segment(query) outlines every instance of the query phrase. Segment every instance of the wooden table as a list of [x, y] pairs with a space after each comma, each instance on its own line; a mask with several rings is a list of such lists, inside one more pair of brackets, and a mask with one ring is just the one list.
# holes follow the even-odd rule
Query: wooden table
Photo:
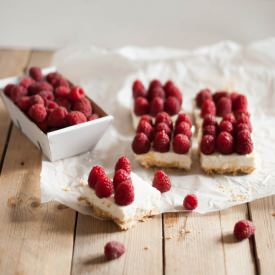
[[[154, 218], [144, 223], [140, 223], [134, 228], [126, 232], [118, 231], [117, 227], [111, 222], [101, 221], [88, 216], [84, 216], [64, 206], [57, 203], [40, 204], [39, 176], [41, 167], [41, 153], [32, 143], [13, 126], [0, 100], [0, 154], [1, 158], [0, 167], [0, 196], [1, 200], [0, 215], [0, 274], [16, 274], [20, 275], [33, 274], [132, 274], [189, 274], [228, 274], [261, 274], [270, 275], [275, 274], [275, 196], [207, 215], [189, 214], [166, 214]], [[20, 74], [28, 67], [34, 65], [45, 67], [50, 63], [52, 52], [24, 50], [0, 50], [0, 78]], [[241, 219], [251, 219], [254, 223], [257, 230], [254, 238], [237, 243], [232, 236], [232, 230], [236, 221]], [[119, 259], [111, 262], [104, 262], [103, 249], [105, 243], [111, 240], [119, 240], [126, 245], [127, 251], [125, 255]]]

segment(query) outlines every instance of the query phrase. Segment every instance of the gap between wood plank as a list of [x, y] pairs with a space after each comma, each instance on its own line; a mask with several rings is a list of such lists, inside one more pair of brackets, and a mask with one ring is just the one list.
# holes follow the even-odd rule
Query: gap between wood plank
[[79, 214], [77, 211], [75, 217], [76, 217], [75, 220], [74, 230], [73, 243], [72, 255], [71, 262], [70, 274], [72, 274], [73, 264], [74, 252], [75, 248], [75, 244], [76, 236], [77, 228], [78, 214]]

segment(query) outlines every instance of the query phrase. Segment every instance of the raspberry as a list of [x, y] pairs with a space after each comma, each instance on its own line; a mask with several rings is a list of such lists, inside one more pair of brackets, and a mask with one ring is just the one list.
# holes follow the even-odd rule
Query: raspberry
[[101, 166], [98, 165], [94, 166], [91, 170], [89, 174], [88, 181], [89, 186], [90, 188], [94, 188], [99, 178], [107, 177], [106, 176], [106, 174], [104, 168]]
[[70, 100], [74, 102], [75, 102], [83, 98], [84, 98], [85, 94], [85, 91], [80, 87], [76, 86], [72, 88], [70, 92]]
[[214, 115], [215, 117], [216, 113], [216, 109], [215, 104], [212, 100], [208, 99], [206, 99], [203, 103], [201, 109], [201, 117], [203, 117], [203, 118], [208, 114]]
[[74, 103], [73, 108], [74, 111], [79, 111], [83, 113], [86, 117], [89, 117], [92, 113], [92, 106], [90, 101], [86, 98], [83, 98], [79, 100]]
[[154, 174], [153, 183], [153, 187], [154, 187], [160, 191], [161, 193], [169, 191], [171, 187], [171, 183], [169, 177], [161, 170], [157, 170]]
[[11, 96], [11, 92], [16, 85], [14, 84], [7, 84], [4, 88], [4, 90], [3, 90], [5, 94], [9, 97]]
[[203, 128], [203, 135], [211, 135], [215, 137], [217, 132], [216, 126], [214, 125], [205, 125]]
[[248, 104], [246, 96], [242, 95], [240, 95], [234, 99], [233, 106], [233, 110], [235, 111], [239, 111], [246, 112], [247, 110], [247, 106]]
[[44, 121], [47, 115], [47, 112], [44, 106], [45, 105], [39, 104], [35, 104], [31, 106], [28, 112], [28, 114], [32, 120], [36, 122], [40, 122]]
[[169, 113], [163, 112], [159, 113], [158, 113], [155, 119], [155, 124], [157, 124], [161, 122], [162, 122], [166, 123], [172, 130], [173, 124], [171, 118], [168, 114]]
[[115, 197], [114, 195], [115, 203], [119, 205], [124, 206], [131, 204], [134, 200], [134, 187], [130, 179], [120, 183], [117, 187], [115, 191]]
[[22, 86], [14, 86], [12, 90], [11, 91], [10, 95], [13, 102], [14, 102], [18, 101], [20, 97], [25, 96], [26, 96], [28, 92], [27, 93], [27, 89], [26, 89]]
[[32, 84], [28, 87], [28, 92], [29, 90], [30, 95], [34, 95], [37, 94], [42, 91], [53, 91], [53, 87], [48, 83], [46, 81], [42, 81], [40, 82], [36, 82]]
[[234, 125], [236, 123], [236, 119], [233, 113], [229, 113], [225, 115], [224, 114], [223, 119], [224, 121], [228, 121], [232, 123]]
[[30, 97], [26, 96], [24, 96], [20, 97], [17, 101], [17, 104], [20, 109], [24, 111], [27, 111], [29, 109], [30, 105]]
[[95, 113], [93, 114], [92, 115], [88, 117], [88, 121], [92, 121], [98, 119], [99, 117], [99, 115]]
[[233, 104], [234, 104], [234, 100], [240, 95], [238, 92], [232, 92], [230, 95], [230, 96], [232, 103]]
[[238, 123], [235, 128], [235, 132], [237, 133], [243, 130], [246, 130], [250, 132], [250, 128], [249, 128], [248, 124], [244, 123]]
[[206, 155], [209, 155], [215, 152], [215, 137], [212, 135], [204, 135], [201, 140], [200, 147], [201, 152]]
[[169, 115], [173, 115], [177, 114], [180, 110], [180, 104], [177, 98], [173, 96], [169, 96], [166, 100], [164, 104], [164, 109]]
[[55, 72], [50, 72], [52, 73], [47, 74], [46, 79], [52, 86], [56, 81], [58, 79], [62, 77], [59, 73]]
[[98, 177], [95, 187], [95, 191], [96, 195], [100, 198], [104, 198], [109, 197], [111, 196], [114, 190], [113, 184], [112, 180], [107, 177], [108, 176], [104, 176], [102, 177]]
[[43, 80], [43, 77], [41, 69], [38, 67], [32, 67], [29, 69], [29, 73], [30, 77], [32, 77], [35, 81], [39, 81]]
[[187, 210], [191, 210], [191, 211], [197, 208], [198, 204], [198, 199], [196, 195], [194, 194], [189, 194], [185, 196], [183, 203], [184, 208]]
[[208, 114], [206, 115], [205, 116], [203, 122], [203, 127], [207, 125], [216, 125], [216, 119], [214, 115]]
[[176, 97], [178, 99], [180, 106], [182, 103], [182, 95], [180, 90], [175, 85], [171, 85], [170, 87], [165, 90], [166, 94], [166, 96], [167, 98], [171, 96]]
[[47, 120], [45, 119], [44, 121], [35, 123], [37, 124], [37, 125], [40, 129], [42, 131], [45, 133], [47, 132], [48, 128]]
[[221, 116], [222, 117], [227, 114], [231, 113], [232, 109], [232, 103], [230, 98], [226, 97], [222, 97], [222, 99], [221, 97], [217, 103], [217, 116]]
[[125, 252], [125, 246], [123, 244], [116, 241], [111, 241], [106, 244], [104, 248], [104, 253], [107, 260], [112, 260], [118, 258], [124, 254]]
[[163, 87], [166, 93], [168, 90], [169, 90], [175, 85], [173, 81], [169, 80], [167, 80]]
[[184, 113], [180, 113], [177, 118], [176, 122], [176, 126], [177, 125], [182, 122], [185, 122], [189, 124], [191, 128], [192, 126], [192, 121], [190, 117], [186, 114]]
[[71, 104], [69, 100], [65, 98], [59, 97], [61, 98], [56, 98], [56, 103], [62, 107], [67, 108], [65, 109], [70, 110], [72, 105]]
[[48, 110], [52, 110], [58, 107], [58, 104], [56, 102], [49, 100], [47, 101], [46, 102], [46, 106]]
[[50, 91], [46, 91], [48, 90], [39, 92], [39, 95], [43, 98], [45, 102], [49, 100], [53, 101], [55, 99], [54, 94]]
[[175, 135], [179, 134], [183, 134], [187, 136], [190, 139], [192, 135], [191, 128], [190, 130], [190, 125], [186, 122], [182, 122], [178, 124], [175, 129], [174, 134]]
[[183, 134], [177, 134], [173, 139], [173, 151], [178, 154], [185, 154], [189, 151], [190, 147], [190, 142], [189, 137]]
[[128, 173], [123, 169], [119, 169], [115, 172], [113, 180], [114, 189], [116, 190], [117, 186], [121, 183], [125, 181], [130, 179], [130, 177], [129, 173]]
[[242, 118], [245, 118], [249, 120], [250, 119], [250, 115], [249, 112], [245, 111], [235, 111], [234, 113], [236, 120], [238, 120]]
[[236, 151], [237, 153], [242, 155], [251, 153], [253, 150], [253, 143], [251, 137], [250, 132], [246, 130], [243, 130], [237, 133], [236, 144]]
[[136, 131], [136, 133], [143, 133], [150, 139], [148, 140], [152, 140], [153, 136], [153, 132], [154, 130], [152, 126], [152, 125], [147, 122], [143, 120], [141, 121], [140, 121]]
[[147, 90], [150, 90], [156, 87], [162, 87], [162, 85], [160, 81], [156, 79], [155, 79], [151, 81], [149, 85], [149, 89]]
[[229, 98], [230, 98], [230, 96], [228, 92], [226, 91], [216, 91], [213, 95], [213, 100], [215, 103], [216, 104], [218, 103], [220, 99], [224, 97]]
[[248, 125], [250, 132], [252, 132], [252, 127], [249, 117], [246, 113], [239, 113], [237, 117], [237, 124], [243, 123]]
[[154, 133], [161, 132], [159, 131], [163, 131], [170, 137], [171, 137], [171, 133], [172, 133], [170, 128], [166, 123], [162, 122], [161, 122], [157, 124], [156, 124], [154, 128]]
[[160, 86], [156, 86], [158, 87], [155, 87], [151, 89], [149, 89], [148, 94], [148, 96], [147, 96], [149, 100], [150, 101], [154, 99], [155, 97], [159, 97], [163, 99], [165, 98], [165, 93], [162, 87]]
[[212, 94], [210, 90], [210, 89], [205, 88], [207, 89], [200, 90], [198, 94], [196, 96], [196, 103], [197, 107], [201, 108], [205, 100], [212, 100]]
[[217, 137], [216, 142], [216, 147], [218, 152], [222, 154], [229, 154], [233, 153], [234, 147], [234, 140], [231, 134], [223, 131], [222, 133], [221, 131]]
[[66, 119], [68, 112], [64, 107], [57, 107], [49, 114], [48, 119], [48, 125], [51, 127], [62, 127], [66, 125]]
[[163, 111], [164, 107], [164, 103], [163, 99], [159, 97], [155, 97], [150, 103], [150, 110], [149, 112], [151, 116], [155, 117], [158, 113]]
[[34, 95], [30, 97], [30, 105], [39, 104], [40, 104], [44, 105], [45, 103], [44, 99], [39, 95]]
[[60, 86], [56, 88], [55, 91], [55, 95], [58, 97], [68, 97], [70, 93], [70, 88], [65, 86]]
[[68, 123], [68, 125], [75, 125], [86, 122], [87, 120], [86, 116], [82, 113], [78, 111], [73, 111], [69, 113], [66, 118]]
[[230, 121], [222, 120], [219, 125], [219, 130], [220, 132], [224, 131], [230, 133], [232, 136], [234, 132], [234, 128], [231, 122]]
[[148, 114], [149, 112], [149, 103], [147, 99], [142, 97], [138, 97], [135, 99], [134, 108], [134, 113], [138, 116], [145, 115], [143, 114]]
[[143, 133], [137, 133], [132, 143], [132, 150], [137, 154], [143, 154], [147, 153], [150, 149], [150, 141], [147, 136]]
[[144, 120], [145, 121], [151, 124], [152, 125], [153, 125], [153, 121], [151, 117], [152, 116], [147, 115], [143, 115], [140, 117], [140, 121]]
[[115, 167], [115, 171], [120, 170], [118, 169], [123, 169], [128, 173], [130, 174], [131, 172], [131, 163], [129, 159], [125, 156], [121, 156], [117, 161]]
[[23, 80], [22, 78], [19, 84], [21, 86], [22, 86], [27, 89], [29, 86], [35, 82], [32, 78], [28, 77], [24, 77]]
[[132, 92], [133, 98], [142, 97], [146, 97], [146, 91], [144, 86], [140, 80], [135, 80], [132, 87]]
[[248, 238], [249, 238], [253, 235], [254, 235], [256, 229], [252, 222], [248, 220], [241, 220], [237, 222], [234, 227], [234, 234], [237, 239], [241, 241], [242, 240]]
[[154, 138], [153, 147], [156, 151], [161, 152], [168, 152], [170, 148], [170, 139], [168, 135], [163, 131], [156, 133]]
[[64, 87], [68, 87], [69, 89], [70, 85], [69, 82], [63, 77], [61, 75], [61, 77], [54, 79], [52, 84], [54, 88], [57, 88], [62, 86]]

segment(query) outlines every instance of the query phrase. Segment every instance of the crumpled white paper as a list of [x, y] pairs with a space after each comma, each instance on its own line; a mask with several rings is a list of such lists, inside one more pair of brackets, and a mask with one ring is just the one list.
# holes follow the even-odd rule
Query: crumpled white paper
[[62, 50], [57, 53], [53, 61], [53, 65], [75, 83], [82, 85], [93, 99], [115, 118], [114, 122], [93, 151], [71, 158], [52, 163], [43, 159], [41, 178], [41, 199], [43, 203], [52, 200], [58, 201], [84, 214], [90, 214], [89, 207], [79, 199], [82, 192], [79, 182], [81, 178], [86, 178], [92, 166], [96, 164], [102, 164], [110, 173], [118, 157], [122, 155], [128, 156], [132, 163], [133, 171], [151, 183], [153, 176], [154, 169], [142, 169], [134, 159], [130, 146], [134, 133], [130, 116], [131, 100], [131, 86], [134, 79], [138, 78], [147, 83], [154, 78], [158, 78], [163, 81], [171, 79], [183, 90], [184, 105], [185, 111], [191, 111], [192, 106], [191, 102], [198, 90], [205, 87], [216, 89], [227, 88], [247, 94], [249, 101], [249, 110], [252, 115], [254, 142], [257, 155], [257, 170], [250, 175], [234, 176], [207, 176], [202, 173], [195, 157], [192, 170], [188, 173], [175, 170], [167, 170], [172, 182], [172, 189], [162, 195], [162, 212], [183, 211], [182, 204], [184, 196], [188, 193], [195, 193], [199, 198], [199, 206], [195, 212], [205, 213], [222, 209], [270, 195], [275, 193], [275, 72], [275, 39], [269, 39], [243, 47], [235, 43], [226, 41], [215, 45], [191, 51], [157, 48], [148, 49], [129, 47], [111, 51], [94, 48], [71, 48]]

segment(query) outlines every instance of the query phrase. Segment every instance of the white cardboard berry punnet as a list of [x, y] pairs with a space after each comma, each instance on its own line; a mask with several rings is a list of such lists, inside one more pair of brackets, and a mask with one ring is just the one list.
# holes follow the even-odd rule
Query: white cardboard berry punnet
[[[112, 121], [113, 117], [104, 112], [102, 109], [91, 100], [93, 109], [101, 116], [98, 119], [84, 123], [50, 132], [46, 134], [41, 131], [36, 124], [31, 121], [2, 91], [0, 91], [0, 95], [5, 105], [14, 124], [52, 161], [54, 161], [76, 155], [93, 149], [102, 136]], [[0, 88], [1, 90], [9, 83], [18, 83], [21, 77], [11, 77], [0, 80]], [[43, 75], [56, 71], [56, 67], [42, 69]]]

